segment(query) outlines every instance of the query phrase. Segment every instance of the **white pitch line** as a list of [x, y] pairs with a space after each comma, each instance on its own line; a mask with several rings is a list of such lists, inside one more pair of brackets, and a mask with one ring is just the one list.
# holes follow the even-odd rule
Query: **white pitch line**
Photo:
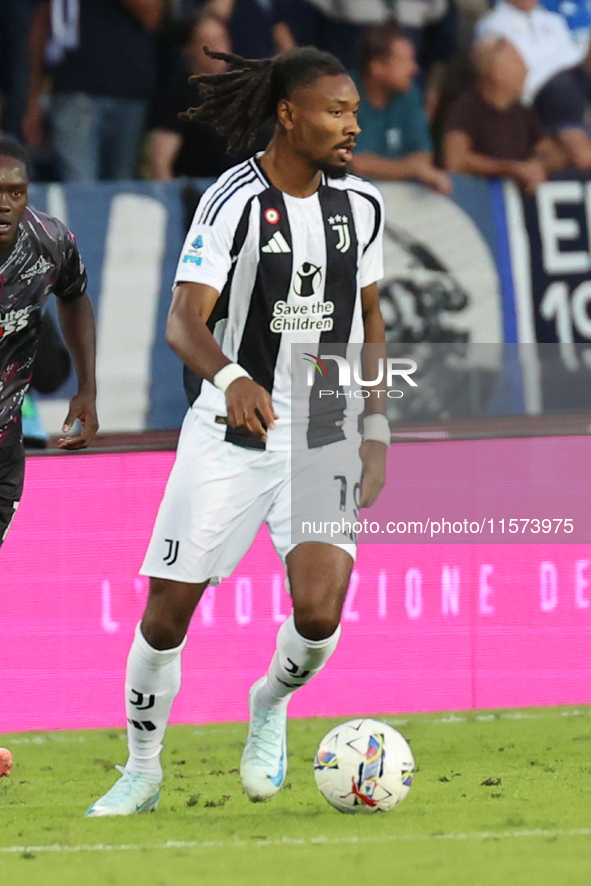
[[[510, 710], [499, 713], [481, 714], [462, 714], [451, 713], [445, 716], [426, 718], [417, 722], [451, 725], [475, 721], [481, 723], [497, 722], [499, 720], [537, 720], [569, 718], [591, 716], [591, 708], [586, 710], [575, 709], [571, 711], [535, 713], [525, 710]], [[97, 740], [97, 735], [89, 739], [85, 735], [75, 736], [64, 736], [59, 733], [52, 733], [47, 735], [12, 739], [7, 734], [7, 741], [12, 745], [22, 745], [26, 744], [43, 745], [51, 742], [64, 743], [80, 743], [89, 740]], [[403, 725], [408, 725], [413, 714], [408, 717], [393, 715], [381, 714], [371, 717], [375, 719], [380, 719], [394, 726]], [[201, 736], [207, 736], [215, 734], [228, 734], [228, 730], [219, 728], [214, 723], [210, 729], [205, 723], [202, 728], [194, 728], [193, 734]], [[232, 735], [242, 733], [246, 727], [246, 721], [241, 728], [235, 728], [231, 730]], [[109, 732], [123, 727], [112, 727], [103, 729], [91, 730]], [[115, 737], [121, 741], [127, 738], [123, 731]], [[299, 726], [296, 719], [292, 725], [292, 729], [298, 730]], [[181, 726], [190, 724], [171, 724]], [[304, 728], [308, 730], [307, 724]]]
[[[457, 724], [471, 722], [487, 723], [502, 720], [529, 720], [556, 719], [587, 716], [591, 715], [591, 710], [576, 710], [571, 711], [535, 713], [517, 710], [498, 713], [465, 715], [453, 713], [442, 717], [435, 717], [419, 721], [440, 724]], [[408, 718], [397, 718], [390, 715], [378, 715], [377, 719], [381, 719], [392, 725], [406, 725], [410, 722]]]
[[1, 854], [45, 853], [121, 852], [137, 850], [202, 849], [244, 849], [285, 846], [348, 845], [427, 842], [432, 841], [476, 841], [537, 838], [554, 838], [570, 836], [591, 837], [591, 828], [573, 828], [571, 829], [534, 829], [528, 830], [473, 832], [460, 833], [391, 835], [368, 837], [359, 837], [355, 836], [336, 838], [331, 838], [321, 835], [310, 838], [294, 838], [288, 837], [272, 840], [254, 838], [249, 841], [240, 840], [232, 841], [171, 841], [155, 844], [84, 844], [71, 846], [59, 844], [0, 847]]

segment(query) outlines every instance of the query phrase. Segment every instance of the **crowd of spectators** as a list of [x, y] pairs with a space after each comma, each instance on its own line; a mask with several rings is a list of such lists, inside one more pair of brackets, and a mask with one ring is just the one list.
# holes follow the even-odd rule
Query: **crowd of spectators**
[[[190, 75], [222, 69], [224, 63], [204, 55], [202, 45], [251, 58], [265, 57], [296, 45], [315, 45], [338, 56], [352, 74], [362, 98], [359, 116], [362, 129], [352, 167], [357, 174], [379, 180], [417, 180], [444, 194], [453, 188], [449, 171], [512, 178], [530, 192], [553, 171], [567, 166], [591, 170], [591, 51], [591, 2], [587, 0], [280, 0], [4, 0], [0, 6], [0, 129], [30, 147], [37, 179], [81, 182], [140, 178], [216, 177], [237, 160], [226, 154], [224, 140], [207, 127], [180, 119], [179, 114], [199, 101], [188, 81]], [[262, 149], [270, 133], [264, 133], [257, 148]]]
[[413, 44], [395, 23], [369, 29], [360, 39], [358, 56], [358, 69], [352, 73], [361, 98], [358, 119], [361, 128], [352, 165], [354, 172], [364, 177], [383, 180], [418, 180], [440, 192], [447, 193], [451, 190], [451, 181], [445, 172], [435, 167], [433, 161], [433, 147], [421, 90], [416, 81], [419, 71]]

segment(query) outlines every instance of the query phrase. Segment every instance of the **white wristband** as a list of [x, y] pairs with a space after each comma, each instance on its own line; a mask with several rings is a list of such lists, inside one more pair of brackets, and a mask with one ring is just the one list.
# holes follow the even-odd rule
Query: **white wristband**
[[388, 447], [391, 441], [391, 435], [389, 423], [387, 417], [383, 414], [379, 413], [370, 415], [363, 417], [364, 440], [372, 440], [384, 443]]
[[230, 363], [226, 365], [214, 375], [212, 381], [215, 386], [225, 393], [230, 384], [237, 379], [242, 377], [251, 378], [250, 374], [237, 363]]

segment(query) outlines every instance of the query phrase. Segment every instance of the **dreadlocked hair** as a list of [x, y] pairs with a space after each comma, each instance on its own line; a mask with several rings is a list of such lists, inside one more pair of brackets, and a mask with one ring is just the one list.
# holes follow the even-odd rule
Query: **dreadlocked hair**
[[347, 73], [346, 69], [334, 56], [311, 47], [291, 49], [272, 58], [262, 59], [246, 59], [232, 53], [214, 52], [204, 45], [203, 50], [210, 58], [226, 62], [231, 69], [221, 73], [196, 75], [189, 78], [189, 82], [198, 88], [202, 99], [199, 107], [189, 109], [180, 116], [184, 119], [206, 123], [228, 140], [228, 154], [233, 154], [252, 148], [257, 133], [267, 120], [276, 118], [277, 103], [283, 99], [289, 99], [296, 88], [311, 85], [322, 75], [335, 76]]

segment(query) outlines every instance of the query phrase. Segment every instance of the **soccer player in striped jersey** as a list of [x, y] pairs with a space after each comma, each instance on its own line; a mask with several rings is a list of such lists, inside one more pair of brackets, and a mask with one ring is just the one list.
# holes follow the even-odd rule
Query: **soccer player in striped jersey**
[[[358, 89], [336, 58], [306, 47], [256, 62], [214, 52], [233, 67], [224, 73], [197, 77], [205, 101], [188, 114], [210, 123], [228, 139], [231, 151], [244, 148], [269, 117], [275, 119], [275, 133], [266, 151], [226, 172], [202, 197], [179, 260], [166, 339], [185, 364], [185, 381], [191, 405], [183, 425], [177, 455], [142, 569], [150, 578], [150, 595], [129, 654], [126, 678], [129, 759], [118, 782], [86, 812], [91, 816], [124, 815], [156, 808], [162, 776], [160, 753], [170, 709], [180, 685], [181, 655], [191, 617], [206, 587], [230, 575], [266, 521], [276, 550], [285, 563], [294, 610], [278, 631], [276, 650], [267, 673], [250, 688], [250, 728], [240, 767], [243, 788], [252, 801], [267, 801], [279, 790], [286, 776], [286, 715], [289, 697], [322, 669], [338, 644], [341, 613], [357, 548], [346, 534], [329, 542], [292, 543], [291, 449], [303, 447], [330, 484], [314, 493], [319, 506], [343, 494], [342, 477], [352, 487], [362, 478], [360, 506], [370, 506], [383, 487], [389, 428], [379, 394], [366, 400], [364, 441], [347, 439], [350, 421], [344, 408], [321, 415], [321, 410], [310, 408], [305, 428], [294, 444], [290, 415], [290, 360], [292, 343], [310, 343], [318, 349], [385, 341], [376, 283], [383, 275], [382, 247], [383, 205], [377, 189], [346, 171], [358, 133]], [[353, 501], [347, 501], [346, 514], [354, 520]]]

